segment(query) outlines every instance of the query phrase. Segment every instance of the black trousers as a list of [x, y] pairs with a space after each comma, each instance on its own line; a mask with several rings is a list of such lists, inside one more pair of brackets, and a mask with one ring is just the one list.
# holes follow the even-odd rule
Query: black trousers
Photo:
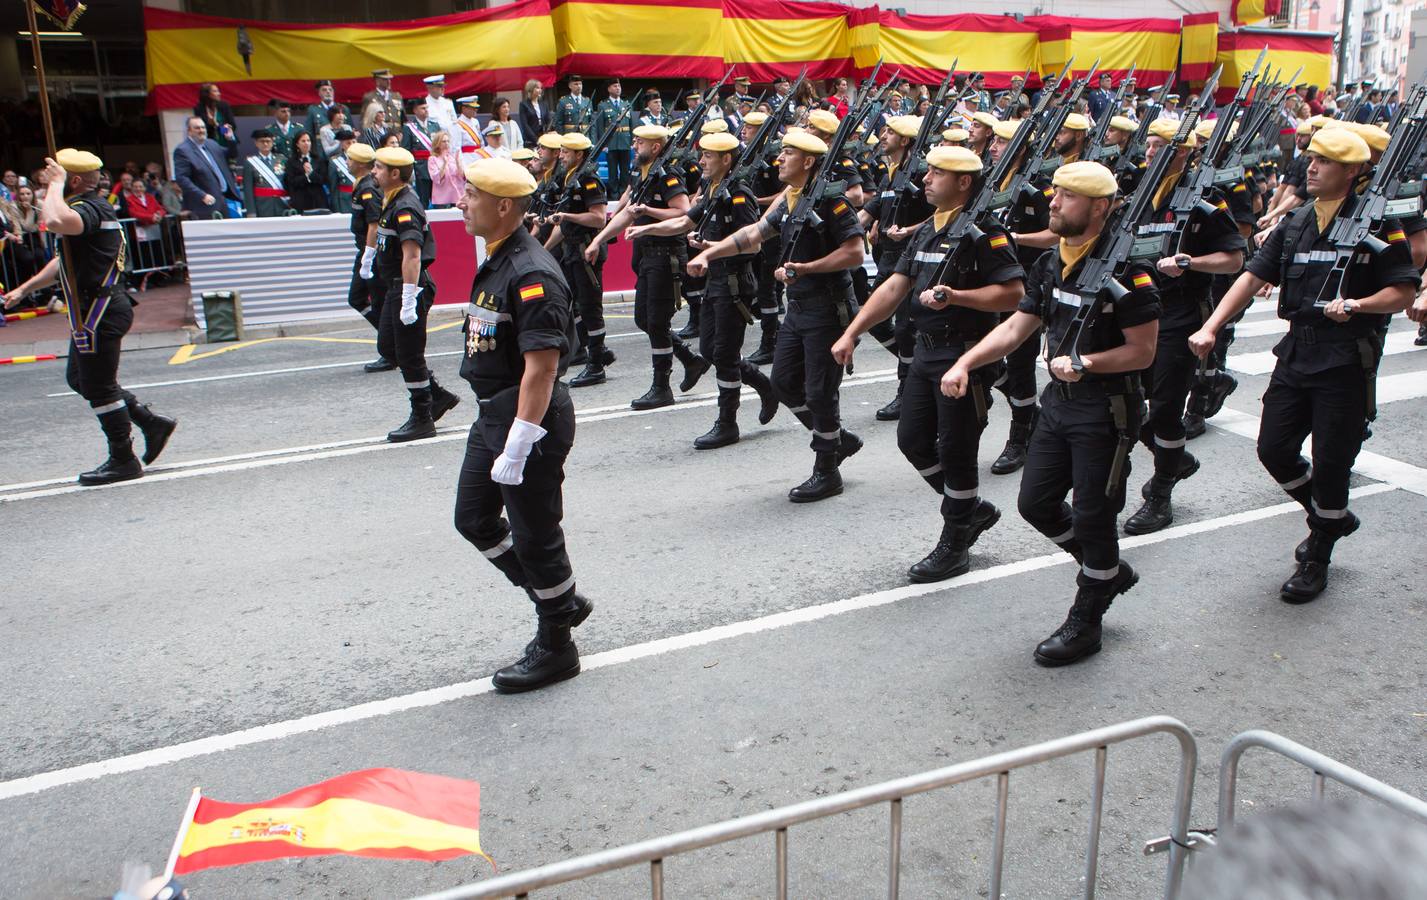
[[362, 252], [360, 247], [353, 263], [348, 299], [349, 305], [364, 316], [374, 328], [380, 329], [382, 299], [384, 295], [376, 278], [364, 279], [359, 275]]
[[66, 382], [70, 388], [85, 399], [96, 410], [124, 401], [126, 393], [118, 382], [117, 374], [121, 356], [123, 339], [132, 326], [134, 314], [131, 305], [123, 297], [114, 299], [100, 321], [94, 341], [94, 353], [79, 353], [71, 339], [66, 365]]
[[[1063, 399], [1052, 382], [1041, 396], [1041, 417], [1031, 436], [1018, 499], [1019, 513], [1030, 524], [1063, 549], [1079, 546], [1084, 560], [1078, 582], [1081, 586], [1111, 579], [1118, 573], [1119, 553], [1116, 519], [1125, 502], [1125, 487], [1131, 467], [1127, 453], [1117, 484], [1109, 483], [1119, 440], [1107, 398]], [[1131, 435], [1138, 429], [1142, 400], [1131, 396], [1128, 403]], [[1064, 502], [1069, 493], [1072, 503]]]
[[[1286, 492], [1306, 508], [1309, 527], [1329, 535], [1342, 536], [1348, 523], [1349, 476], [1362, 444], [1367, 413], [1366, 374], [1360, 365], [1345, 365], [1308, 376], [1280, 363], [1276, 366], [1263, 399], [1263, 411], [1257, 449], [1261, 464]], [[1302, 445], [1309, 434], [1313, 436], [1312, 463], [1301, 455]]]
[[378, 332], [378, 350], [381, 356], [396, 362], [401, 371], [405, 385], [409, 391], [429, 390], [431, 375], [425, 356], [428, 312], [434, 299], [434, 287], [422, 273], [422, 291], [418, 299], [416, 322], [410, 325], [403, 324], [399, 318], [402, 301], [402, 282], [398, 280], [385, 286]]
[[[1037, 404], [1037, 387], [1036, 374], [1040, 349], [1042, 329], [1038, 329], [1006, 357], [1004, 371], [995, 385], [1006, 398], [1011, 407], [1013, 422], [1026, 423], [1034, 416]], [[1012, 314], [1007, 313], [1001, 317], [1003, 321]]]
[[[902, 298], [892, 317], [872, 327], [869, 332], [878, 343], [897, 357], [897, 372], [899, 380], [905, 379], [916, 354], [916, 333], [911, 314], [911, 306], [916, 300], [910, 293]], [[881, 252], [878, 259], [878, 276], [872, 289], [879, 287], [895, 272], [895, 268], [904, 248], [905, 244]]]
[[809, 308], [796, 299], [789, 299], [787, 314], [778, 332], [770, 377], [777, 397], [812, 433], [811, 447], [816, 452], [835, 452], [841, 439], [839, 392], [843, 369], [831, 355], [831, 348], [846, 327], [839, 311], [844, 308], [840, 297], [836, 303], [820, 302]]
[[606, 152], [609, 178], [607, 196], [617, 199], [622, 193], [629, 180], [630, 162], [630, 150], [607, 148]]
[[583, 326], [590, 349], [603, 344], [606, 332], [603, 308], [603, 293], [602, 278], [603, 260], [591, 265], [584, 260], [582, 255], [566, 253], [561, 260], [561, 267], [571, 291], [574, 318]]
[[1203, 326], [1203, 314], [1198, 304], [1181, 300], [1168, 304], [1160, 321], [1154, 362], [1142, 374], [1149, 403], [1149, 417], [1140, 429], [1140, 441], [1153, 452], [1155, 474], [1164, 478], [1173, 478], [1178, 472], [1185, 453], [1186, 436], [1183, 421], [1189, 391], [1196, 378], [1198, 360], [1189, 349], [1188, 337]]
[[920, 476], [942, 497], [941, 510], [945, 521], [968, 525], [979, 500], [978, 455], [980, 438], [987, 424], [987, 412], [991, 403], [991, 384], [996, 375], [997, 366], [983, 367], [972, 374], [971, 389], [960, 399], [947, 398], [940, 390], [941, 377], [962, 353], [960, 349], [918, 347], [904, 383], [901, 412], [897, 427], [898, 447]]
[[673, 339], [670, 324], [677, 308], [683, 267], [686, 262], [686, 255], [681, 248], [671, 245], [636, 248], [635, 272], [637, 277], [634, 314], [636, 327], [648, 335], [655, 371], [671, 371], [673, 366]]
[[755, 301], [751, 292], [735, 297], [727, 289], [714, 287], [705, 294], [704, 306], [700, 318], [699, 355], [712, 362], [719, 394], [720, 414], [732, 414], [739, 407], [739, 393], [742, 387], [742, 348], [745, 338], [747, 323], [738, 309], [739, 302], [748, 310]]
[[574, 608], [575, 581], [562, 530], [564, 463], [576, 435], [574, 410], [566, 384], [557, 381], [542, 426], [547, 432], [527, 457], [521, 485], [502, 485], [489, 477], [494, 460], [503, 452], [506, 437], [515, 415], [518, 387], [511, 387], [480, 405], [480, 414], [471, 429], [458, 481], [454, 515], [455, 529], [515, 585], [527, 591], [541, 617], [558, 617]]

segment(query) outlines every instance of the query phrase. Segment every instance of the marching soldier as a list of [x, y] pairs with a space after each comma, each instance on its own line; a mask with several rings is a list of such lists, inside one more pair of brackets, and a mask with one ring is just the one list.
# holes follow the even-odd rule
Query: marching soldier
[[[1357, 254], [1346, 271], [1336, 297], [1323, 296], [1337, 253], [1327, 235], [1335, 218], [1354, 214], [1360, 201], [1352, 185], [1371, 153], [1362, 138], [1343, 128], [1323, 128], [1313, 136], [1307, 150], [1310, 203], [1290, 213], [1270, 235], [1206, 323], [1187, 340], [1192, 352], [1202, 359], [1212, 350], [1218, 330], [1250, 304], [1255, 294], [1266, 285], [1279, 286], [1278, 315], [1289, 322], [1289, 331], [1273, 350], [1278, 360], [1265, 393], [1258, 442], [1259, 461], [1280, 486], [1306, 509], [1310, 535], [1296, 549], [1297, 570], [1281, 587], [1282, 600], [1292, 603], [1310, 602], [1324, 590], [1335, 542], [1357, 530], [1361, 521], [1348, 509], [1350, 472], [1375, 411], [1374, 382], [1382, 353], [1381, 332], [1386, 318], [1411, 306], [1421, 278], [1412, 263], [1407, 236], [1392, 219], [1375, 235], [1386, 247], [1380, 254]], [[1311, 464], [1300, 453], [1309, 434], [1314, 437]]]
[[[755, 300], [753, 254], [746, 253], [714, 261], [705, 280], [705, 310], [701, 320], [700, 355], [713, 361], [718, 390], [718, 416], [711, 430], [694, 440], [694, 449], [713, 449], [739, 442], [737, 412], [745, 379], [758, 392], [761, 402], [759, 424], [766, 424], [775, 416], [778, 404], [770, 381], [756, 366], [740, 358], [746, 325], [752, 322], [750, 306]], [[740, 144], [732, 134], [716, 132], [700, 138], [700, 162], [706, 178], [699, 192], [700, 201], [683, 216], [649, 225], [635, 226], [627, 232], [630, 237], [689, 235], [690, 244], [700, 249], [758, 221], [761, 216], [756, 196], [747, 184], [725, 185]]]
[[456, 122], [455, 129], [452, 133], [453, 147], [457, 152], [459, 161], [463, 168], [486, 156], [483, 151], [484, 145], [481, 127], [477, 116], [478, 104], [478, 96], [472, 95], [460, 98], [455, 102], [459, 113]]
[[[1145, 502], [1125, 523], [1126, 534], [1137, 535], [1159, 531], [1173, 522], [1171, 495], [1177, 482], [1191, 477], [1199, 468], [1199, 461], [1187, 451], [1183, 415], [1197, 366], [1186, 339], [1209, 319], [1211, 278], [1217, 274], [1233, 275], [1242, 269], [1246, 245], [1223, 200], [1210, 196], [1209, 212], [1195, 210], [1184, 230], [1180, 245], [1156, 263], [1161, 309], [1158, 345], [1152, 367], [1144, 373], [1150, 412], [1139, 438], [1154, 455], [1154, 473], [1141, 490]], [[1193, 135], [1179, 150], [1162, 183], [1156, 188], [1148, 221], [1139, 223], [1138, 236], [1173, 233], [1175, 216], [1168, 203], [1184, 176], [1187, 157], [1197, 141]], [[1166, 152], [1179, 127], [1178, 122], [1160, 119], [1150, 124], [1146, 159], [1151, 162], [1159, 152]]]
[[352, 173], [348, 160], [347, 152], [355, 139], [354, 133], [345, 128], [333, 133], [338, 143], [338, 149], [331, 159], [328, 169], [328, 181], [329, 207], [333, 213], [347, 214], [352, 211], [352, 196], [358, 176]]
[[424, 208], [429, 208], [431, 200], [432, 182], [428, 164], [432, 149], [431, 138], [440, 129], [439, 124], [429, 117], [426, 97], [419, 97], [407, 102], [407, 108], [411, 115], [403, 125], [401, 146], [409, 152], [415, 161], [415, 176], [413, 184]]
[[[746, 360], [758, 367], [772, 363], [782, 305], [783, 288], [773, 274], [781, 258], [781, 241], [775, 233], [759, 249], [755, 263], [758, 318], [760, 322], [759, 346]], [[778, 174], [777, 160], [781, 150], [781, 142], [776, 135], [770, 137], [763, 151], [762, 165], [749, 181], [757, 198], [760, 215], [772, 206], [782, 193], [783, 187]], [[743, 138], [745, 142], [752, 140], [757, 131], [767, 120], [769, 113], [754, 112], [745, 117]]]
[[569, 383], [573, 388], [603, 383], [606, 379], [605, 367], [615, 362], [615, 354], [607, 348], [603, 304], [602, 272], [607, 253], [601, 246], [593, 262], [586, 259], [585, 252], [591, 239], [606, 223], [606, 197], [603, 186], [593, 172], [580, 177], [592, 145], [588, 137], [577, 132], [561, 136], [560, 165], [564, 174], [560, 184], [559, 210], [548, 217], [554, 228], [545, 242], [545, 248], [557, 254], [571, 296], [577, 336], [588, 350], [585, 368]]
[[[9, 310], [34, 291], [59, 281], [69, 316], [71, 336], [65, 378], [70, 388], [89, 403], [108, 442], [108, 457], [98, 468], [78, 475], [79, 485], [95, 486], [139, 478], [144, 474], [143, 466], [155, 462], [176, 428], [176, 420], [156, 414], [120, 385], [117, 378], [123, 339], [134, 321], [129, 295], [117, 287], [126, 265], [124, 233], [113, 208], [96, 191], [103, 160], [91, 153], [67, 148], [46, 160], [42, 183], [48, 186], [39, 209], [40, 221], [48, 231], [61, 236], [58, 253], [39, 272], [4, 296], [3, 308]], [[131, 441], [132, 424], [137, 424], [146, 439], [142, 462], [134, 454]]]
[[427, 271], [435, 259], [436, 247], [426, 220], [425, 210], [412, 186], [415, 161], [409, 151], [398, 147], [387, 147], [374, 152], [373, 181], [384, 199], [369, 247], [375, 250], [376, 289], [383, 292], [377, 347], [382, 357], [396, 361], [409, 393], [411, 412], [407, 421], [387, 435], [389, 441], [397, 443], [435, 436], [435, 422], [460, 401], [458, 397], [435, 382], [425, 360], [427, 314], [435, 296], [435, 285]]
[[[933, 582], [953, 577], [969, 570], [969, 550], [980, 535], [1000, 519], [1000, 510], [979, 497], [977, 461], [980, 436], [987, 423], [992, 387], [1000, 361], [993, 359], [972, 372], [969, 390], [958, 398], [945, 397], [940, 390], [941, 377], [960, 355], [996, 328], [999, 313], [1014, 310], [1024, 294], [1024, 272], [1007, 231], [989, 219], [984, 233], [960, 239], [965, 246], [952, 246], [949, 231], [972, 194], [982, 170], [981, 158], [968, 149], [937, 147], [927, 153], [924, 192], [932, 208], [931, 221], [916, 228], [899, 244], [898, 258], [833, 348], [833, 357], [843, 365], [851, 361], [857, 338], [874, 324], [909, 306], [914, 336], [914, 361], [906, 377], [898, 429], [898, 446], [913, 467], [941, 498], [942, 530], [934, 549], [908, 571], [912, 582]], [[902, 162], [895, 141], [889, 143], [890, 155]]]
[[485, 240], [488, 254], [473, 283], [464, 329], [465, 349], [460, 371], [477, 396], [481, 414], [472, 425], [458, 483], [454, 517], [456, 530], [535, 603], [537, 633], [519, 660], [495, 673], [492, 680], [497, 692], [512, 693], [536, 689], [578, 675], [581, 663], [570, 631], [587, 619], [594, 605], [578, 592], [562, 529], [564, 463], [575, 436], [575, 415], [568, 389], [561, 380], [575, 339], [568, 290], [554, 260], [522, 225], [536, 187], [533, 176], [513, 160], [486, 159], [466, 168], [466, 190], [459, 204], [468, 233]]
[[267, 129], [259, 129], [251, 133], [258, 153], [246, 158], [243, 165], [243, 200], [246, 217], [273, 217], [285, 215], [288, 209], [288, 195], [283, 182], [286, 158], [273, 153], [274, 137]]
[[402, 121], [403, 109], [403, 99], [401, 94], [391, 89], [392, 74], [389, 68], [373, 69], [374, 88], [363, 95], [358, 116], [364, 116], [369, 103], [375, 99], [382, 104], [388, 128], [394, 128], [396, 124]]
[[[274, 122], [268, 125], [266, 130], [272, 135], [273, 141], [272, 153], [285, 160], [291, 156], [296, 139], [305, 129], [303, 125], [291, 119], [291, 103], [285, 100], [271, 99], [268, 104], [269, 110], [274, 116]], [[313, 135], [314, 142], [318, 139]]]
[[[351, 215], [350, 226], [357, 250], [349, 292], [349, 305], [363, 316], [380, 336], [382, 309], [385, 293], [380, 287], [373, 269], [376, 253], [376, 231], [384, 196], [375, 183], [372, 171], [375, 155], [375, 149], [364, 143], [352, 143], [345, 153], [345, 165], [355, 180], [352, 188], [350, 211]], [[396, 363], [388, 356], [381, 354], [376, 359], [364, 365], [364, 371], [370, 373], [390, 371], [396, 368]]]
[[[681, 340], [701, 339], [701, 317], [706, 288], [705, 278], [692, 276], [685, 272], [681, 281], [683, 297], [689, 312], [685, 325], [674, 334]], [[682, 169], [686, 189], [691, 197], [697, 196], [705, 179], [704, 171], [694, 153], [686, 152], [678, 155], [679, 165]], [[729, 133], [729, 125], [724, 119], [708, 119], [699, 125], [700, 138], [707, 135]], [[674, 231], [675, 236], [686, 232]], [[701, 348], [704, 341], [700, 340]]]
[[1113, 206], [1117, 186], [1112, 172], [1098, 163], [1083, 161], [1062, 166], [1054, 173], [1050, 224], [1061, 240], [1058, 250], [1044, 253], [1026, 280], [1026, 294], [1015, 314], [957, 360], [942, 378], [942, 391], [951, 398], [964, 397], [972, 386], [972, 373], [1008, 355], [1044, 324], [1050, 380], [1041, 398], [1042, 415], [1033, 434], [1017, 500], [1022, 517], [1080, 563], [1075, 601], [1064, 624], [1035, 648], [1034, 659], [1046, 667], [1070, 664], [1101, 650], [1101, 621], [1113, 598], [1135, 586], [1139, 575], [1120, 558], [1115, 519], [1124, 504], [1129, 458], [1143, 403], [1138, 374], [1154, 357], [1159, 303], [1153, 280], [1146, 267], [1131, 266], [1122, 284], [1129, 292], [1087, 326], [1078, 348], [1084, 365], [1072, 365], [1071, 325], [1082, 303], [1103, 303], [1103, 297], [1082, 297], [1075, 292], [1082, 263], [1093, 254]]
[[813, 502], [843, 493], [839, 464], [862, 448], [862, 440], [841, 426], [838, 392], [844, 368], [833, 358], [831, 347], [847, 325], [852, 286], [849, 270], [862, 264], [865, 235], [840, 185], [830, 184], [820, 198], [801, 196], [829, 145], [808, 131], [793, 131], [785, 135], [779, 160], [780, 177], [787, 186], [783, 196], [762, 219], [703, 250], [689, 265], [690, 273], [705, 274], [711, 261], [756, 251], [769, 237], [782, 229], [799, 203], [811, 203], [815, 216], [808, 219], [788, 257], [773, 273], [787, 287], [788, 313], [778, 333], [771, 379], [778, 398], [811, 433], [815, 460], [813, 475], [788, 493], [792, 503]]
[[558, 101], [552, 120], [552, 127], [560, 135], [574, 132], [587, 133], [592, 117], [592, 110], [590, 100], [582, 94], [582, 78], [578, 75], [572, 75], [567, 78], [569, 93]]
[[[652, 359], [652, 384], [647, 392], [630, 403], [632, 409], [645, 410], [674, 404], [670, 383], [674, 357], [680, 359], [685, 375], [678, 388], [683, 394], [692, 389], [711, 365], [671, 332], [671, 322], [680, 302], [681, 275], [687, 258], [686, 243], [680, 238], [645, 236], [633, 240], [633, 264], [636, 274], [635, 325], [649, 337]], [[593, 264], [605, 243], [630, 225], [645, 225], [686, 215], [690, 201], [684, 182], [678, 173], [653, 166], [670, 136], [668, 129], [647, 124], [634, 130], [638, 182], [625, 191], [610, 222], [591, 241], [584, 257]], [[647, 203], [632, 204], [633, 192], [648, 180]]]
[[[832, 178], [845, 186], [844, 193], [849, 204], [856, 214], [861, 211], [869, 194], [875, 189], [875, 182], [870, 183], [864, 180], [850, 150], [856, 143], [850, 140], [832, 169]], [[841, 120], [832, 111], [818, 109], [809, 112], [806, 130], [824, 142], [831, 140], [838, 128]], [[855, 302], [859, 306], [867, 301], [871, 291], [871, 284], [864, 266], [860, 264], [852, 269], [851, 274]], [[885, 349], [901, 360], [897, 348], [894, 324], [884, 321], [871, 331], [873, 338]]]
[[1060, 157], [1061, 165], [1078, 161], [1084, 152], [1090, 125], [1090, 120], [1082, 114], [1072, 112], [1067, 115], [1055, 140], [1055, 154]]
[[609, 179], [608, 184], [608, 194], [617, 196], [622, 193], [629, 179], [630, 152], [632, 148], [632, 104], [622, 99], [622, 85], [619, 78], [614, 78], [607, 85], [608, 98], [600, 103], [595, 116], [595, 126], [592, 133], [598, 137], [603, 135], [606, 129], [615, 129], [605, 145]]
[[531, 231], [542, 244], [549, 240], [555, 225], [546, 213], [557, 205], [564, 182], [559, 163], [562, 146], [562, 136], [551, 131], [539, 136], [536, 146], [536, 156], [532, 164], [532, 172], [537, 181], [537, 188], [532, 205], [539, 207], [539, 214], [531, 216]]
[[988, 157], [991, 142], [994, 136], [994, 127], [1000, 120], [990, 112], [981, 111], [973, 114], [968, 124], [968, 147], [985, 161]]
[[967, 129], [956, 127], [945, 129], [941, 134], [942, 140], [942, 146], [948, 146], [969, 147], [970, 137], [970, 133]]

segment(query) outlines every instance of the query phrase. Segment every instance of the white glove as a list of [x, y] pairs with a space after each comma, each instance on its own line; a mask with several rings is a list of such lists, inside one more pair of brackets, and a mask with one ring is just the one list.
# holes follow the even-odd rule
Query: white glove
[[503, 453], [495, 460], [491, 473], [492, 480], [500, 484], [517, 485], [523, 483], [523, 469], [532, 447], [547, 434], [546, 430], [535, 424], [516, 418], [510, 427]]
[[373, 265], [376, 253], [375, 247], [365, 247], [363, 251], [359, 268], [359, 277], [365, 280], [370, 280], [373, 276]]
[[421, 290], [420, 285], [403, 283], [402, 288], [402, 303], [399, 318], [402, 324], [409, 326], [415, 324], [418, 319], [417, 308], [418, 298]]

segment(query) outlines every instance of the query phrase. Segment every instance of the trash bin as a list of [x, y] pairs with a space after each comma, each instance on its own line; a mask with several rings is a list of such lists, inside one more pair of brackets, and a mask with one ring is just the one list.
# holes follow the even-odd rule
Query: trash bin
[[201, 295], [204, 313], [207, 341], [211, 343], [242, 340], [244, 336], [242, 309], [240, 291], [209, 291]]

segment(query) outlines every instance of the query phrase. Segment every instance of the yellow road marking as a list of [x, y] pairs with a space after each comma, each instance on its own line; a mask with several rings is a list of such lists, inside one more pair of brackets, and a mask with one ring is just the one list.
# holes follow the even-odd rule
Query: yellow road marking
[[[248, 347], [274, 342], [287, 341], [376, 345], [376, 339], [337, 338], [310, 336], [282, 336], [244, 341], [207, 351], [197, 351], [197, 345], [190, 344], [180, 347], [169, 361], [168, 365], [180, 365], [193, 361], [198, 361]], [[428, 334], [445, 330], [462, 325], [462, 320], [458, 320], [428, 328]]]

